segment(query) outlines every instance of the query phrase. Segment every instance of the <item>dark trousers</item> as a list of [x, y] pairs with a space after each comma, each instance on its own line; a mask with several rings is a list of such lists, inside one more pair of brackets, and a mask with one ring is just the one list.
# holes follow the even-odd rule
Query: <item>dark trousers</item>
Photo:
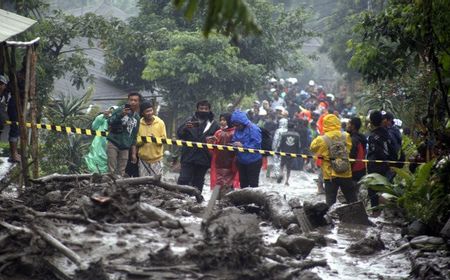
[[239, 176], [240, 182], [240, 188], [252, 187], [253, 188], [258, 187], [259, 181], [259, 174], [261, 169], [262, 163], [262, 159], [261, 159], [257, 161], [249, 164], [246, 164], [238, 163]]
[[347, 203], [352, 203], [357, 201], [356, 188], [351, 178], [333, 178], [324, 180], [326, 200], [327, 205], [329, 206], [333, 205], [336, 201], [339, 188], [340, 188], [345, 198]]
[[207, 171], [209, 168], [209, 166], [197, 165], [198, 164], [188, 163], [181, 163], [181, 166], [180, 175], [177, 183], [180, 185], [190, 185], [196, 187], [201, 193], [203, 188], [203, 187], [205, 179], [205, 175]]

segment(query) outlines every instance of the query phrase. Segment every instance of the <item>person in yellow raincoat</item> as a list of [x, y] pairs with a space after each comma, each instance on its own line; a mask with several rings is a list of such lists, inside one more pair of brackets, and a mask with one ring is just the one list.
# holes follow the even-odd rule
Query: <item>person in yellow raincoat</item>
[[[334, 170], [331, 165], [330, 160], [323, 160], [321, 167], [323, 174], [325, 188], [326, 202], [329, 206], [333, 205], [336, 201], [338, 190], [340, 188], [345, 197], [347, 203], [351, 203], [357, 201], [356, 187], [352, 181], [352, 175], [351, 168], [344, 172], [339, 173]], [[352, 144], [351, 138], [349, 134], [341, 131], [341, 122], [337, 116], [333, 114], [327, 114], [323, 119], [323, 130], [324, 136], [319, 136], [316, 137], [312, 142], [309, 149], [316, 155], [326, 158], [330, 158], [329, 145], [324, 138], [325, 136], [333, 141], [339, 141], [344, 135], [345, 137], [347, 157], [349, 156]]]

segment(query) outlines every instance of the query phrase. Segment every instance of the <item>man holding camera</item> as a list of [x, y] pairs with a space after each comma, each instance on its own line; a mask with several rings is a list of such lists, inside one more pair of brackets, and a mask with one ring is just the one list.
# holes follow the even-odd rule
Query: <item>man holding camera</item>
[[[182, 140], [205, 143], [213, 137], [215, 132], [220, 128], [218, 124], [214, 119], [214, 115], [211, 111], [211, 105], [207, 100], [197, 102], [197, 109], [196, 113], [179, 127], [177, 131], [177, 137]], [[205, 149], [187, 147], [183, 146], [181, 153], [181, 168], [180, 175], [178, 179], [178, 184], [183, 185], [192, 185], [202, 191], [204, 183], [204, 178], [207, 171], [210, 167], [211, 157], [209, 150]]]
[[107, 138], [108, 142], [107, 145], [108, 167], [110, 173], [124, 176], [129, 154], [131, 154], [131, 160], [133, 163], [137, 163], [136, 152], [136, 141], [140, 117], [139, 112], [139, 108], [142, 97], [139, 93], [135, 92], [128, 93], [128, 99], [127, 104], [118, 108], [118, 109], [114, 111], [108, 121], [109, 127], [109, 133]]

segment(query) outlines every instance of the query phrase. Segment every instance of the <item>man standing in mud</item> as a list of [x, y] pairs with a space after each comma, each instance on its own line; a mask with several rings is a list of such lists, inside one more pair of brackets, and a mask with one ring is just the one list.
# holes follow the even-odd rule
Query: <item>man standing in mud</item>
[[137, 140], [139, 164], [139, 176], [149, 176], [162, 175], [163, 166], [162, 163], [164, 149], [163, 148], [163, 144], [153, 143], [145, 143], [142, 139], [143, 136], [152, 136], [160, 138], [167, 138], [166, 133], [166, 129], [164, 121], [154, 114], [154, 104], [149, 102], [143, 102], [140, 107], [142, 117], [140, 121]]
[[[196, 110], [195, 114], [183, 123], [177, 130], [177, 137], [182, 140], [196, 142], [206, 143], [209, 138], [213, 137], [216, 131], [220, 129], [219, 124], [214, 119], [214, 115], [211, 111], [211, 105], [208, 101], [204, 100], [198, 102], [196, 106]], [[189, 147], [183, 146], [181, 153], [181, 169], [179, 178], [177, 183], [181, 185], [191, 185], [197, 188], [201, 192], [203, 188], [206, 171], [210, 168], [211, 158], [210, 152], [206, 149], [202, 149], [195, 147]]]
[[[394, 145], [387, 129], [382, 125], [383, 117], [381, 111], [373, 111], [370, 115], [370, 122], [372, 129], [368, 138], [368, 142], [367, 159], [370, 160], [367, 165], [367, 169], [368, 173], [378, 173], [388, 178], [392, 178], [392, 172], [388, 163], [384, 162], [375, 162], [375, 160], [380, 160], [384, 161], [393, 160], [397, 160]], [[372, 208], [379, 205], [379, 198], [377, 192], [369, 188], [368, 193]], [[372, 216], [377, 216], [381, 213], [378, 211], [374, 211]]]
[[137, 163], [136, 152], [136, 138], [139, 126], [139, 122], [140, 118], [139, 113], [139, 108], [142, 97], [139, 93], [135, 92], [128, 93], [128, 102], [114, 111], [108, 121], [109, 127], [109, 133], [107, 138], [108, 142], [107, 145], [108, 167], [110, 173], [124, 176], [129, 154], [131, 154], [131, 160], [133, 163]]

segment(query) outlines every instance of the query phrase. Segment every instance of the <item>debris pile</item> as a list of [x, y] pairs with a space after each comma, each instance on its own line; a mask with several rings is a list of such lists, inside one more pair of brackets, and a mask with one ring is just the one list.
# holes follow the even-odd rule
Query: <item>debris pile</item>
[[146, 277], [150, 279], [205, 279], [264, 279], [268, 278], [289, 279], [320, 279], [306, 269], [318, 266], [327, 266], [326, 261], [303, 260], [315, 244], [314, 240], [296, 234], [284, 237], [276, 244], [264, 244], [259, 226], [262, 217], [247, 213], [235, 206], [250, 203], [258, 204], [275, 227], [287, 228], [296, 224], [296, 218], [286, 201], [274, 193], [266, 193], [253, 190], [234, 191], [226, 196], [207, 219], [201, 219], [205, 207], [199, 203], [203, 198], [195, 188], [162, 182], [159, 177], [147, 177], [119, 179], [106, 175], [101, 176], [96, 174], [64, 175], [54, 174], [34, 180], [32, 186], [26, 189], [16, 198], [0, 195], [0, 210], [2, 218], [0, 222], [0, 273], [7, 279], [130, 279], [134, 277]]

